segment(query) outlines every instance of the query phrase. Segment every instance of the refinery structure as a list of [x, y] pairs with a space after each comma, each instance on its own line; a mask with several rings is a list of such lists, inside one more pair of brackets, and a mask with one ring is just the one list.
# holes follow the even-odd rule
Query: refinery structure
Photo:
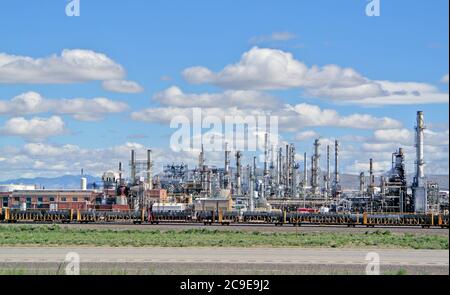
[[[86, 178], [82, 175], [79, 190], [38, 190], [20, 188], [1, 191], [3, 209], [22, 211], [42, 209], [58, 212], [62, 210], [76, 210], [86, 212], [106, 211], [117, 212], [133, 212], [143, 219], [150, 220], [152, 212], [168, 214], [180, 214], [185, 217], [206, 212], [213, 216], [238, 216], [244, 214], [248, 217], [264, 214], [283, 214], [286, 220], [286, 212], [294, 212], [298, 214], [336, 214], [424, 214], [440, 214], [448, 217], [448, 195], [441, 191], [437, 184], [428, 181], [425, 174], [424, 135], [425, 125], [423, 112], [418, 112], [416, 126], [416, 155], [414, 180], [408, 183], [405, 166], [405, 150], [400, 147], [392, 155], [392, 168], [382, 175], [375, 175], [373, 159], [368, 159], [369, 171], [360, 173], [358, 190], [345, 190], [341, 184], [339, 160], [341, 146], [337, 139], [332, 146], [326, 146], [326, 155], [320, 155], [321, 140], [317, 139], [313, 142], [314, 152], [311, 156], [306, 153], [298, 154], [294, 145], [290, 144], [282, 147], [269, 147], [268, 140], [270, 134], [265, 134], [264, 164], [259, 166], [256, 157], [245, 159], [242, 151], [231, 152], [226, 145], [223, 155], [223, 167], [210, 166], [203, 148], [198, 157], [198, 165], [192, 169], [183, 163], [165, 165], [162, 173], [154, 174], [154, 162], [152, 150], [147, 150], [146, 159], [137, 159], [135, 150], [130, 150], [130, 163], [118, 163], [118, 170], [105, 172], [102, 177], [103, 185], [89, 189]], [[320, 168], [322, 163], [326, 163], [324, 171]]]

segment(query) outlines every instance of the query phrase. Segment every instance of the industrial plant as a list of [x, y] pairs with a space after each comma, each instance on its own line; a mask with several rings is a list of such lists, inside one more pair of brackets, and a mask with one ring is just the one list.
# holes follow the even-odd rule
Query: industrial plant
[[[416, 126], [416, 156], [414, 181], [408, 183], [405, 166], [405, 150], [400, 147], [392, 155], [392, 168], [384, 175], [374, 175], [374, 159], [368, 159], [369, 167], [368, 175], [362, 171], [359, 178], [359, 190], [344, 189], [341, 183], [339, 160], [341, 146], [337, 139], [332, 146], [326, 146], [326, 155], [320, 155], [321, 139], [316, 139], [313, 144], [314, 152], [310, 157], [307, 153], [298, 156], [293, 143], [282, 147], [269, 146], [269, 134], [265, 134], [264, 161], [262, 167], [258, 166], [257, 156], [246, 160], [242, 151], [231, 152], [226, 145], [223, 155], [223, 167], [209, 166], [203, 147], [198, 157], [198, 165], [192, 169], [183, 163], [165, 165], [162, 173], [154, 174], [154, 162], [152, 150], [148, 149], [146, 159], [137, 159], [135, 150], [130, 151], [129, 173], [127, 178], [124, 163], [118, 163], [118, 170], [105, 172], [102, 177], [102, 185], [88, 190], [87, 181], [82, 172], [80, 190], [43, 190], [12, 188], [0, 194], [3, 199], [0, 219], [4, 221], [84, 221], [89, 222], [131, 220], [136, 223], [183, 222], [196, 222], [229, 224], [233, 222], [262, 222], [280, 225], [291, 223], [295, 225], [312, 224], [380, 225], [399, 225], [448, 226], [448, 193], [441, 192], [438, 184], [428, 181], [425, 174], [424, 135], [425, 125], [423, 112], [418, 112]], [[321, 161], [326, 161], [326, 171], [321, 170]]]

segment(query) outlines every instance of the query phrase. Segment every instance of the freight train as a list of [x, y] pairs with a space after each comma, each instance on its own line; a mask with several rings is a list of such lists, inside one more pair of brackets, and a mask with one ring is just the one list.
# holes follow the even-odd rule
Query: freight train
[[154, 212], [144, 210], [123, 212], [105, 211], [98, 211], [66, 210], [60, 211], [38, 210], [26, 210], [3, 208], [0, 212], [0, 223], [93, 223], [97, 224], [110, 223], [154, 224], [177, 223], [213, 225], [229, 225], [236, 224], [255, 225], [260, 224], [280, 226], [288, 225], [297, 226], [307, 225], [336, 226], [346, 226], [350, 227], [363, 226], [370, 227], [399, 226], [420, 226], [424, 228], [438, 227], [449, 228], [449, 216], [444, 214], [372, 214], [368, 213], [356, 214], [317, 213], [285, 212], [280, 211], [264, 212], [259, 211], [253, 212], [242, 212], [202, 211]]

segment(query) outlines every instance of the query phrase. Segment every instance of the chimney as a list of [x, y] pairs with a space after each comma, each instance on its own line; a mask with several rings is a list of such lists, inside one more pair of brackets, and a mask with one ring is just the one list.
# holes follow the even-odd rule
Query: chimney
[[152, 172], [152, 150], [147, 150], [147, 181], [149, 190], [151, 190], [153, 189]]

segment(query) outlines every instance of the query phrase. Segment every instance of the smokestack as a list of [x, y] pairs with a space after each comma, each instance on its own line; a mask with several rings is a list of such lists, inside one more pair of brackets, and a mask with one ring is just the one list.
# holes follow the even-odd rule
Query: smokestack
[[339, 142], [337, 139], [335, 142], [335, 162], [334, 181], [334, 186], [335, 196], [336, 196], [339, 190], [340, 179], [339, 172]]
[[303, 181], [304, 187], [306, 187], [308, 182], [307, 163], [307, 154], [305, 151], [304, 156], [304, 170]]
[[295, 147], [292, 143], [290, 152], [291, 156], [291, 186], [292, 198], [296, 198], [297, 196], [297, 176], [296, 169], [297, 169], [295, 161], [296, 151]]
[[131, 152], [131, 184], [134, 185], [136, 180], [136, 163], [135, 152], [133, 149]]
[[417, 139], [416, 140], [416, 146], [417, 156], [416, 163], [417, 167], [416, 176], [417, 179], [424, 178], [425, 176], [424, 168], [425, 164], [424, 159], [424, 132], [425, 128], [424, 119], [424, 114], [421, 110], [417, 114], [417, 118], [416, 135]]
[[286, 145], [285, 164], [286, 162], [284, 169], [285, 179], [285, 183], [286, 187], [289, 187], [290, 185], [289, 175], [290, 167], [290, 149], [289, 145]]
[[147, 150], [147, 181], [149, 190], [151, 190], [153, 189], [152, 172], [152, 150]]
[[425, 174], [424, 167], [425, 169], [424, 154], [424, 135], [425, 127], [424, 118], [424, 114], [422, 111], [418, 111], [417, 114], [416, 139], [416, 149], [417, 153], [416, 158], [416, 173], [413, 187], [414, 205], [415, 206], [414, 211], [417, 213], [426, 213], [428, 210], [428, 202], [427, 179], [425, 178]]
[[328, 197], [330, 193], [330, 176], [331, 178], [330, 172], [331, 174], [330, 167], [330, 147], [331, 146], [327, 145], [327, 170], [325, 178], [325, 198], [329, 198]]
[[122, 185], [122, 162], [119, 162], [119, 185]]
[[269, 173], [268, 168], [268, 135], [266, 132], [265, 137], [265, 143], [264, 150], [265, 148], [264, 155], [264, 174], [265, 178]]
[[313, 168], [312, 173], [313, 171], [313, 178], [312, 189], [314, 194], [316, 194], [318, 193], [319, 185], [319, 165], [320, 155], [319, 153], [320, 143], [319, 139], [316, 139], [314, 145], [314, 155], [313, 159], [314, 161]]
[[373, 163], [373, 159], [370, 159], [370, 167], [369, 171], [370, 177], [370, 187], [372, 188], [374, 187], [375, 179], [374, 174]]
[[231, 152], [229, 151], [228, 150], [228, 143], [226, 143], [225, 146], [225, 166], [224, 185], [224, 189], [230, 189], [231, 184], [230, 177], [230, 156]]
[[253, 169], [249, 169], [250, 171], [249, 192], [250, 190], [249, 199], [249, 206], [250, 212], [253, 212], [255, 208], [254, 204], [255, 184], [255, 180], [256, 162], [256, 156], [254, 159], [254, 165]]
[[236, 193], [239, 197], [241, 194], [241, 172], [242, 174], [241, 165], [241, 160], [242, 154], [239, 150], [236, 154], [236, 164], [237, 168], [236, 175]]
[[278, 155], [278, 162], [277, 175], [278, 173], [277, 179], [278, 185], [281, 185], [282, 183], [282, 168], [283, 164], [282, 159], [282, 148], [279, 148]]

